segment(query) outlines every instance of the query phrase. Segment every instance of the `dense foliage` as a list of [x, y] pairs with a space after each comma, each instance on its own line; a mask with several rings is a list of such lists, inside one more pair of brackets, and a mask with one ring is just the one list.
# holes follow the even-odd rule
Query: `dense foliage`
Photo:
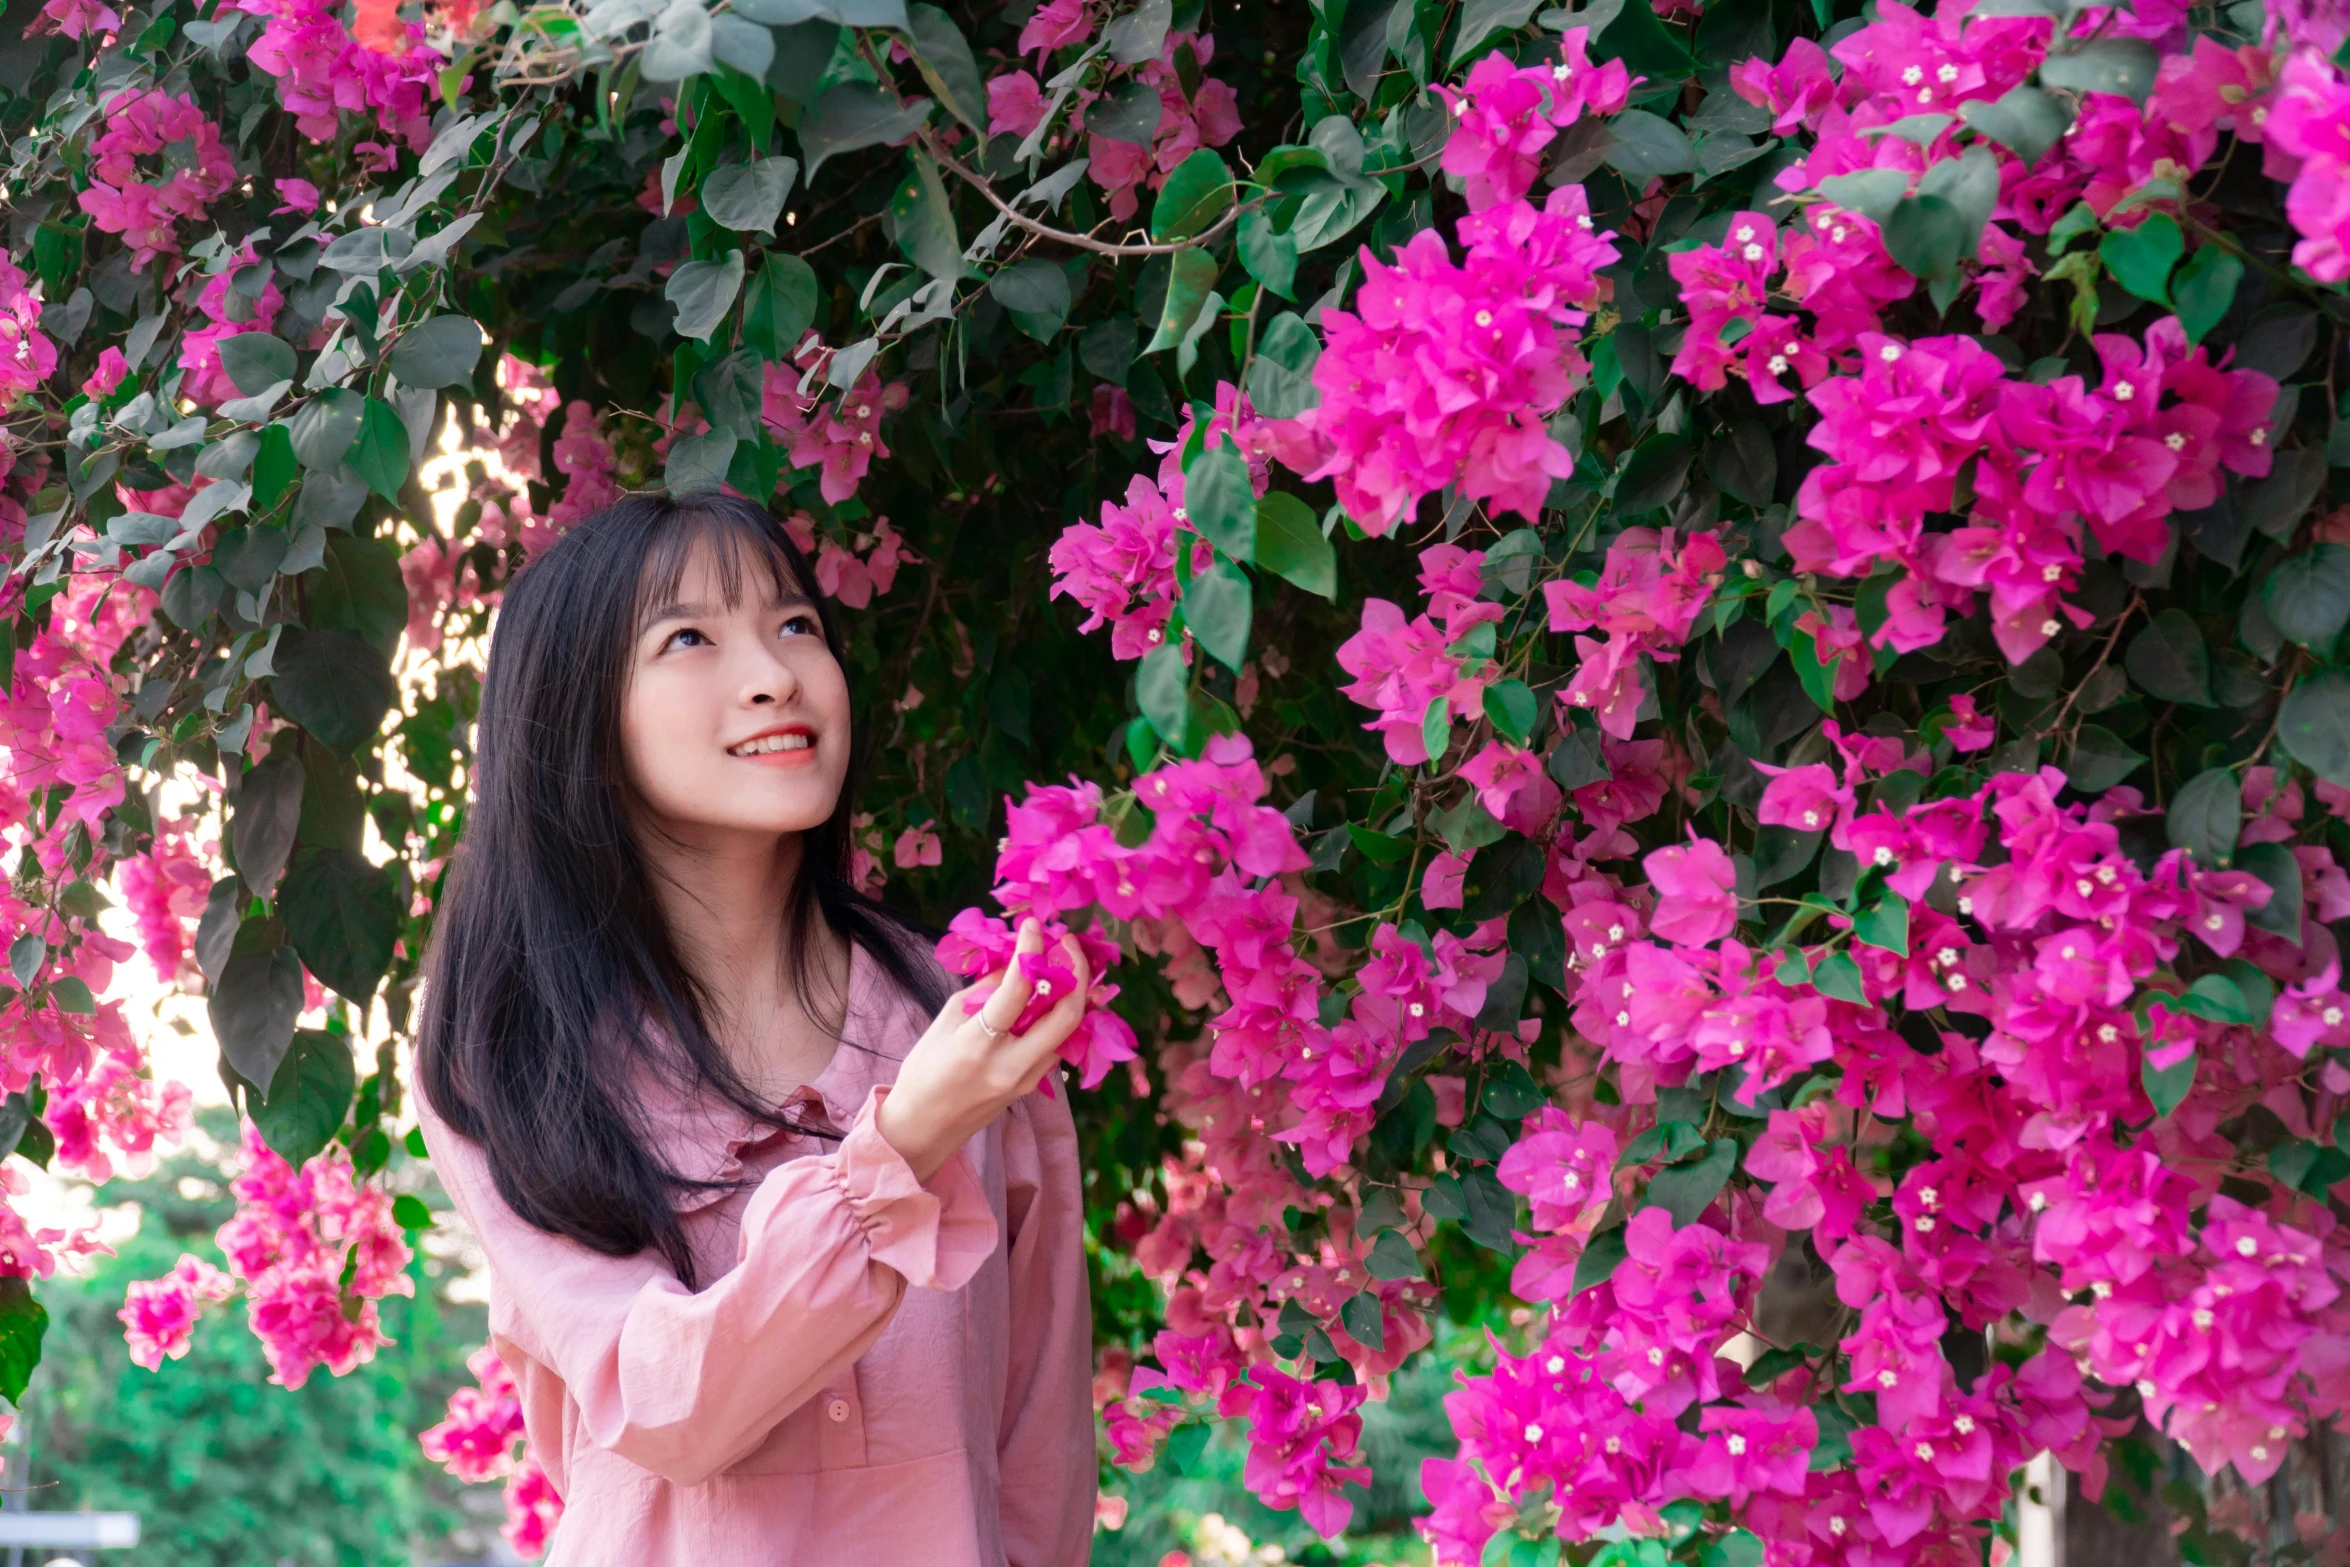
[[[2047, 1449], [2095, 1490], [2111, 1438], [2149, 1420], [2207, 1468], [2261, 1481], [2350, 1398], [2350, 1256], [2338, 1234], [2350, 1029], [2335, 923], [2350, 915], [2350, 511], [2334, 511], [2350, 232], [2350, 18], [2327, 4], [1640, 0], [1328, 0], [1302, 8], [1062, 1], [981, 14], [885, 0], [471, 4], [18, 0], [0, 69], [10, 225], [0, 284], [8, 576], [6, 1133], [19, 1153], [103, 1176], [185, 1121], [107, 991], [133, 947], [100, 919], [121, 902], [157, 970], [201, 991], [251, 1128], [221, 1255], [134, 1288], [122, 1317], [146, 1364], [185, 1354], [197, 1316], [240, 1292], [280, 1382], [367, 1361], [426, 1209], [382, 1187], [404, 1159], [398, 1064], [438, 876], [460, 825], [481, 635], [506, 577], [567, 523], [635, 484], [774, 496], [851, 618], [872, 763], [867, 882], [945, 925], [950, 964], [983, 970], [1025, 912], [1086, 933], [1117, 983], [1078, 1042], [1108, 1454], [1183, 1469], [1232, 1421], [1252, 1491], [1330, 1535], [1348, 1524], [1362, 1408], [1447, 1318], [1494, 1329], [1494, 1363], [1448, 1400], [1459, 1452], [1424, 1471], [1438, 1558], [1913, 1563], [1983, 1556], [2023, 1460]], [[506, 1476], [524, 1544], [559, 1514], [489, 1356], [427, 1446], [467, 1478]], [[0, 1394], [22, 1391], [44, 1320], [28, 1284], [77, 1240], [15, 1227], [0, 1255]]]

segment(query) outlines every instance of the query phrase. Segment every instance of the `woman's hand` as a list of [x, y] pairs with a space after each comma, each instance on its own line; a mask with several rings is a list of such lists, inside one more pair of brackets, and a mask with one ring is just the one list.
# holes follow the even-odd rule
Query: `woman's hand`
[[[1016, 962], [1004, 974], [983, 979], [953, 996], [905, 1059], [895, 1083], [877, 1110], [876, 1127], [924, 1183], [970, 1138], [1037, 1085], [1084, 1014], [1091, 976], [1078, 942], [1062, 938], [1076, 973], [1076, 986], [1022, 1034], [1010, 1029], [1030, 1000], [1032, 986]], [[1043, 938], [1037, 921], [1023, 920], [1015, 949], [1023, 955], [1042, 951]], [[993, 990], [977, 1013], [965, 1012], [966, 998], [989, 990]]]

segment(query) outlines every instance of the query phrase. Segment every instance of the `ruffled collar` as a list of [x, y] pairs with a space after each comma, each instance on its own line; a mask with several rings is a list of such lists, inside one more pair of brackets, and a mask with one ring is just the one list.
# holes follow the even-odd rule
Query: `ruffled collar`
[[[640, 1088], [640, 1104], [647, 1121], [646, 1131], [668, 1168], [692, 1182], [728, 1183], [741, 1181], [745, 1153], [778, 1140], [806, 1138], [809, 1134], [760, 1122], [727, 1101], [683, 1092], [648, 1073]], [[852, 944], [843, 1042], [815, 1078], [793, 1090], [778, 1109], [790, 1119], [843, 1131], [860, 1108], [873, 1079], [874, 1055], [844, 1042], [858, 1021], [875, 1015], [871, 990], [880, 973], [863, 949]], [[670, 1205], [684, 1214], [713, 1205], [729, 1195], [724, 1185], [674, 1187]]]

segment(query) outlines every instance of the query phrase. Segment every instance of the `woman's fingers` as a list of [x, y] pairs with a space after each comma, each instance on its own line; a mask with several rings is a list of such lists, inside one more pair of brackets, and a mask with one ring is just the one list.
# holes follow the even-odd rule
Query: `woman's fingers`
[[986, 1030], [993, 1035], [1008, 1034], [1027, 1005], [1034, 987], [1017, 960], [1017, 955], [1032, 954], [1042, 949], [1041, 927], [1031, 918], [1022, 922], [1015, 948], [1016, 957], [978, 1014]]
[[1083, 952], [1074, 938], [1064, 938], [1063, 947], [1072, 957], [1077, 982], [1049, 1011], [1020, 1036], [1027, 1060], [1022, 1074], [1026, 1086], [1031, 1089], [1049, 1067], [1061, 1046], [1075, 1031], [1085, 1012], [1090, 988], [1090, 973]]

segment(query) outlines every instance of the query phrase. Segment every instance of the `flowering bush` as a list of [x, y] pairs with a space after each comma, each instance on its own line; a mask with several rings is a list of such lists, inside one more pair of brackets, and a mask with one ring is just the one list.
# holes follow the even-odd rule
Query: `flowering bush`
[[[2350, 271], [2350, 28], [2325, 7], [2009, 0], [1475, 4], [1377, 0], [1302, 10], [1080, 0], [986, 8], [675, 3], [50, 5], [0, 57], [11, 238], [0, 272], [8, 880], [0, 1136], [100, 1179], [185, 1127], [186, 1091], [155, 1082], [111, 980], [136, 938], [159, 977], [202, 993], [249, 1127], [225, 1274], [188, 1261], [123, 1307], [141, 1364], [177, 1357], [204, 1310], [241, 1292], [281, 1382], [361, 1362], [428, 1210], [382, 1186], [404, 1161], [400, 1050], [439, 875], [460, 827], [481, 637], [507, 577], [567, 524], [639, 484], [771, 497], [843, 606], [876, 766], [857, 876], [939, 924], [958, 973], [1000, 965], [1021, 915], [1079, 935], [1109, 981], [1069, 1051], [1088, 1171], [1106, 1459], [1188, 1468], [1215, 1421], [1240, 1433], [1249, 1488], [1334, 1535], [1362, 1492], [1361, 1412], [1446, 1317], [1488, 1328], [1493, 1352], [1449, 1400], [1458, 1449], [1422, 1474], [1439, 1562], [1594, 1540], [1627, 1562], [1940, 1564], [1985, 1551], [2025, 1461], [2047, 1451], [2095, 1494], [2117, 1436], [2151, 1427], [2208, 1470], [2264, 1481], [2350, 1401], [2349, 1095], [2350, 741], [2350, 486], [2339, 324]], [[425, 1444], [464, 1479], [506, 1481], [515, 1544], [535, 1550], [560, 1516], [494, 1352]], [[87, 1240], [8, 1219], [0, 1236], [0, 1394], [21, 1393], [42, 1323], [30, 1283]]]

